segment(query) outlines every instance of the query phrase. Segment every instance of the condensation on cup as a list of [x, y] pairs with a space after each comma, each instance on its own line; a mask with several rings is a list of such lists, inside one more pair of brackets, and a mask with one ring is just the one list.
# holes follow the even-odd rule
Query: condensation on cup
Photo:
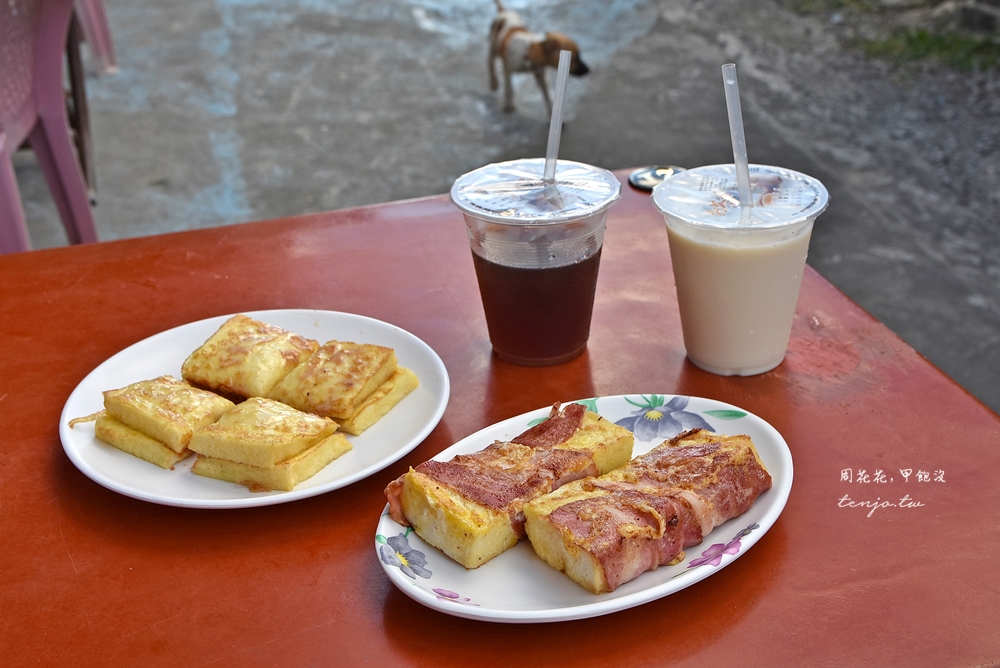
[[721, 375], [753, 375], [771, 370], [784, 361], [814, 221], [828, 207], [829, 193], [819, 180], [793, 170], [750, 164], [753, 204], [748, 220], [743, 218], [734, 165], [724, 164], [696, 168], [670, 176], [653, 190], [653, 202], [666, 221], [686, 353], [691, 362], [704, 370]]
[[451, 198], [464, 215], [492, 347], [500, 358], [513, 364], [536, 366], [558, 364], [574, 359], [585, 350], [589, 334], [607, 211], [620, 195], [620, 183], [609, 171], [574, 161], [558, 160], [553, 184], [546, 184], [543, 178], [545, 162], [542, 158], [518, 160], [488, 165], [460, 177], [452, 187]]

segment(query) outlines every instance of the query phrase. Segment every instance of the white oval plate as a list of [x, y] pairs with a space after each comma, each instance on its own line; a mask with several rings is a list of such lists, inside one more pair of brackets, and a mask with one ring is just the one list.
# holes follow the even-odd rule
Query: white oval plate
[[[730, 564], [760, 539], [777, 520], [789, 496], [793, 474], [791, 454], [782, 436], [764, 420], [735, 406], [707, 399], [669, 395], [621, 395], [578, 401], [605, 418], [632, 428], [636, 438], [633, 456], [641, 455], [684, 429], [706, 425], [718, 434], [749, 434], [772, 478], [772, 485], [746, 513], [715, 528], [700, 545], [689, 548], [683, 562], [646, 573], [609, 593], [594, 595], [539, 559], [526, 540], [475, 570], [467, 570], [390, 518], [387, 505], [380, 519], [375, 540], [376, 557], [393, 583], [406, 595], [427, 606], [451, 615], [496, 622], [519, 623], [551, 622], [588, 618], [631, 608], [668, 595], [696, 583]], [[475, 452], [498, 440], [508, 440], [549, 415], [549, 406], [512, 418], [472, 434], [433, 458], [447, 461], [455, 455]]]
[[399, 327], [361, 315], [317, 310], [270, 310], [244, 313], [249, 316], [319, 341], [344, 340], [388, 346], [395, 349], [399, 364], [414, 370], [421, 384], [378, 422], [359, 436], [348, 436], [354, 448], [290, 491], [251, 492], [244, 486], [192, 474], [193, 456], [177, 464], [173, 470], [164, 470], [95, 439], [93, 422], [68, 427], [69, 420], [94, 413], [103, 408], [103, 391], [164, 375], [180, 376], [180, 368], [187, 356], [206, 341], [231, 315], [219, 316], [176, 327], [140, 341], [108, 359], [83, 379], [68, 398], [61, 415], [60, 436], [65, 452], [78, 469], [99, 484], [129, 497], [165, 505], [198, 508], [242, 508], [277, 504], [314, 496], [349, 485], [386, 467], [419, 445], [440, 421], [449, 399], [450, 379], [441, 358], [425, 342]]

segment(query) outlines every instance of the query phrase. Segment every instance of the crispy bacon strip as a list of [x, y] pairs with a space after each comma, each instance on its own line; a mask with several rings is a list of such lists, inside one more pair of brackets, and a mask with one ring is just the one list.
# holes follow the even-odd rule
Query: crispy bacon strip
[[561, 408], [557, 402], [551, 409], [549, 418], [512, 439], [512, 443], [517, 443], [537, 448], [548, 448], [564, 443], [570, 439], [582, 423], [586, 408], [581, 404], [573, 403]]

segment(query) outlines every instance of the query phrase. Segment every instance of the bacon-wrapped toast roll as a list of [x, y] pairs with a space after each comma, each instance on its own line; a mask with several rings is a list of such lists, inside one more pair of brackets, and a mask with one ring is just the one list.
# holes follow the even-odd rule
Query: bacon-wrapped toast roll
[[415, 467], [385, 488], [392, 518], [402, 526], [411, 526], [421, 538], [467, 568], [476, 568], [513, 546], [524, 536], [523, 504], [572, 480], [605, 473], [625, 464], [631, 456], [633, 441], [632, 433], [575, 403], [553, 408], [549, 418], [508, 442], [497, 442], [476, 453], [457, 456], [446, 462], [431, 460]]
[[525, 505], [526, 532], [537, 555], [593, 593], [609, 592], [645, 572], [683, 559], [683, 549], [700, 543], [716, 526], [749, 510], [759, 495], [771, 487], [771, 479], [749, 436], [723, 436], [697, 429], [682, 433], [607, 475], [572, 482]]

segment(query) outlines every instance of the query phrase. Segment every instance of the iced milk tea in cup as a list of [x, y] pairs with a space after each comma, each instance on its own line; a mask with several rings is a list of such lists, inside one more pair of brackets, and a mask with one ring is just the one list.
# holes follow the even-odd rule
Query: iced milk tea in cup
[[668, 177], [653, 190], [653, 203], [665, 218], [687, 357], [699, 368], [721, 375], [753, 375], [771, 370], [783, 361], [788, 343], [814, 221], [826, 209], [829, 199], [826, 188], [817, 179], [793, 170], [754, 164], [749, 165], [752, 207], [741, 207], [734, 164], [724, 164], [694, 168]]

